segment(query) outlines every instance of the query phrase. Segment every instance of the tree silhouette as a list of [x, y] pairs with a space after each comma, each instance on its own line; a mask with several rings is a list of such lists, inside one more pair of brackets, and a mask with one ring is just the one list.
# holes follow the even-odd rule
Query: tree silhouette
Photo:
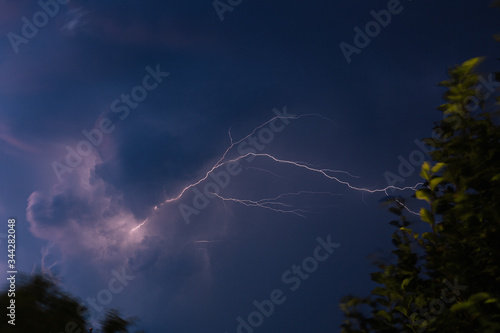
[[[0, 332], [5, 333], [33, 332], [50, 333], [78, 333], [89, 332], [89, 326], [85, 319], [87, 312], [87, 308], [81, 305], [76, 298], [62, 291], [53, 280], [40, 275], [29, 276], [20, 274], [16, 283], [15, 297], [9, 297], [8, 289], [0, 294], [0, 306], [5, 310], [9, 305], [11, 299], [15, 299], [15, 326], [7, 322], [8, 317], [0, 323]], [[106, 311], [100, 330], [93, 329], [93, 333], [127, 333], [129, 328], [136, 320], [132, 318], [122, 319], [117, 309], [111, 309]]]
[[[61, 289], [56, 286], [54, 282], [40, 275], [36, 275], [31, 277], [24, 275], [18, 275], [16, 283], [15, 300], [16, 311], [15, 326], [8, 324], [6, 319], [0, 323], [0, 330], [2, 333], [19, 332], [51, 332], [56, 333], [68, 331], [75, 332], [85, 332], [85, 321], [84, 316], [87, 310], [84, 306], [78, 311], [80, 304], [76, 299], [65, 293]], [[6, 291], [1, 293], [0, 298], [0, 302], [2, 309], [6, 309], [11, 299]]]
[[121, 318], [119, 311], [116, 309], [113, 309], [106, 311], [105, 318], [101, 322], [101, 329], [102, 333], [124, 333], [128, 332], [128, 327], [133, 324], [134, 320], [130, 318], [126, 319]]

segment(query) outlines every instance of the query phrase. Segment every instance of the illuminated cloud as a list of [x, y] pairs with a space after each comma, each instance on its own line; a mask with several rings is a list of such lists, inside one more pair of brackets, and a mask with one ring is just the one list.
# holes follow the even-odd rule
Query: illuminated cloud
[[47, 241], [49, 245], [42, 249], [41, 269], [46, 273], [65, 271], [75, 262], [79, 262], [104, 278], [111, 268], [126, 267], [127, 272], [147, 276], [150, 280], [146, 293], [168, 281], [169, 287], [161, 290], [171, 307], [182, 306], [187, 309], [205, 293], [212, 280], [209, 252], [206, 247], [197, 246], [193, 239], [201, 237], [210, 239], [215, 236], [205, 232], [201, 235], [182, 228], [182, 224], [175, 222], [176, 216], [169, 216], [170, 211], [166, 210], [154, 218], [156, 223], [150, 228], [131, 233], [130, 230], [141, 221], [126, 207], [122, 193], [97, 175], [94, 169], [103, 162], [94, 155], [89, 155], [83, 164], [64, 177], [64, 181], [53, 186], [47, 194], [37, 190], [29, 196], [26, 214], [31, 233], [36, 237]]
[[93, 171], [96, 163], [98, 162], [97, 157], [87, 159], [85, 163], [66, 177], [64, 182], [53, 186], [48, 194], [40, 192], [34, 192], [28, 197], [27, 218], [33, 235], [57, 245], [65, 256], [73, 256], [90, 255], [91, 260], [112, 260], [126, 253], [132, 244], [136, 244], [140, 239], [140, 235], [129, 235], [127, 228], [134, 225], [137, 221], [134, 217], [122, 204], [122, 199], [120, 194], [102, 180], [96, 177]]

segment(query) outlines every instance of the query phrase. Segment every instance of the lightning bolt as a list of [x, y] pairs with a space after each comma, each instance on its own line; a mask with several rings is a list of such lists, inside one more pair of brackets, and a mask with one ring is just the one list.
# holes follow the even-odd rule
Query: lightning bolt
[[[228, 198], [221, 195], [217, 193], [212, 192], [211, 194], [217, 197], [225, 202], [230, 201], [239, 203], [249, 207], [258, 207], [281, 213], [289, 213], [305, 218], [307, 217], [303, 213], [313, 213], [310, 211], [299, 209], [293, 209], [291, 204], [288, 204], [278, 200], [285, 197], [290, 196], [298, 196], [304, 194], [315, 194], [326, 195], [341, 196], [344, 194], [338, 194], [330, 192], [303, 191], [302, 191], [297, 192], [289, 193], [284, 193], [272, 198], [266, 198], [256, 201], [245, 199]], [[282, 208], [277, 208], [273, 206], [284, 207]]]
[[270, 205], [280, 205], [290, 207], [292, 206], [279, 202], [269, 202], [255, 201], [246, 199], [242, 199], [230, 198], [224, 197], [216, 193], [211, 193], [215, 196], [219, 198], [224, 201], [230, 201], [237, 202], [246, 206], [251, 207], [258, 207], [281, 213], [291, 213], [304, 218], [307, 217], [301, 213], [307, 213], [307, 211], [300, 209], [292, 209], [290, 210], [286, 209], [274, 208]]
[[[48, 254], [49, 256], [49, 251], [52, 244], [50, 244], [50, 245], [46, 247], [42, 247], [41, 252], [41, 273], [45, 275], [47, 275], [51, 277], [55, 277], [54, 276], [52, 272], [52, 268], [58, 264], [59, 264], [59, 261], [56, 261], [49, 266], [46, 265], [46, 261]], [[35, 271], [36, 267], [34, 264], [31, 274], [33, 275]]]
[[[228, 135], [231, 143], [218, 160], [205, 174], [205, 175], [194, 182], [186, 186], [175, 196], [167, 199], [154, 207], [154, 213], [158, 212], [161, 207], [167, 204], [178, 201], [190, 189], [197, 186], [204, 181], [214, 172], [219, 168], [230, 163], [234, 163], [251, 156], [263, 159], [267, 159], [277, 164], [287, 165], [321, 175], [327, 179], [343, 185], [352, 190], [369, 193], [376, 193], [383, 192], [388, 195], [387, 191], [391, 189], [399, 191], [411, 190], [415, 190], [424, 183], [417, 183], [416, 185], [403, 187], [389, 186], [383, 188], [373, 189], [355, 186], [348, 182], [339, 178], [334, 175], [340, 173], [345, 174], [353, 178], [360, 178], [342, 170], [323, 169], [306, 162], [294, 161], [281, 159], [270, 154], [260, 153], [247, 153], [228, 160], [228, 156], [233, 148], [253, 135], [260, 129], [278, 119], [296, 120], [306, 117], [317, 117], [323, 120], [333, 123], [333, 121], [319, 114], [304, 114], [300, 115], [276, 116], [256, 127], [250, 134], [237, 141], [234, 141], [231, 133], [231, 129], [228, 130]], [[257, 200], [241, 199], [225, 197], [217, 193], [211, 193], [225, 202], [236, 202], [249, 207], [258, 207], [276, 212], [292, 214], [302, 217], [309, 211], [294, 208], [290, 205], [277, 200], [286, 196], [293, 195], [298, 195], [308, 193], [333, 193], [325, 192], [302, 191], [294, 193], [285, 193], [273, 198]], [[134, 232], [148, 222], [152, 217], [151, 215], [129, 232]], [[414, 214], [420, 215], [412, 211], [403, 205], [408, 211]], [[268, 172], [267, 170], [259, 169]]]

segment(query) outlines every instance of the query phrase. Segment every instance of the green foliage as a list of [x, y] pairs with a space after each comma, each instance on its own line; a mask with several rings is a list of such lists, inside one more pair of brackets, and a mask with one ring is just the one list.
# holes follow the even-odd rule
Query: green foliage
[[422, 166], [420, 175], [425, 181], [424, 187], [415, 192], [415, 198], [422, 200], [423, 206], [420, 211], [420, 218], [428, 227], [428, 231], [418, 234], [412, 230], [404, 212], [404, 200], [389, 198], [390, 211], [398, 215], [400, 221], [391, 221], [398, 228], [392, 236], [396, 249], [392, 251], [397, 259], [395, 264], [378, 264], [379, 271], [371, 274], [371, 279], [380, 285], [372, 290], [372, 295], [364, 298], [349, 296], [343, 298], [340, 305], [345, 317], [341, 332], [496, 332], [500, 331], [500, 133], [498, 114], [489, 110], [494, 100], [493, 96], [488, 100], [481, 96], [477, 111], [471, 107], [471, 100], [477, 97], [481, 77], [473, 71], [482, 59], [474, 58], [449, 70], [450, 79], [440, 83], [448, 89], [444, 96], [446, 103], [438, 107], [445, 117], [435, 126], [436, 137], [423, 140], [434, 149], [429, 154], [432, 162], [425, 162]]

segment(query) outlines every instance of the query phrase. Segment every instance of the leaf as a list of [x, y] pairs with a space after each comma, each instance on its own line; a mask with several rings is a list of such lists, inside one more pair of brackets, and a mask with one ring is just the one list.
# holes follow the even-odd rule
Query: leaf
[[401, 228], [401, 224], [398, 220], [394, 220], [390, 222], [389, 223], [389, 224], [395, 226], [399, 228], [400, 226]]
[[379, 287], [376, 287], [372, 290], [372, 294], [377, 295], [383, 296], [387, 296], [389, 293], [389, 291], [383, 288]]
[[484, 292], [480, 292], [473, 295], [468, 299], [471, 301], [476, 302], [491, 298], [489, 294]]
[[422, 238], [430, 241], [435, 241], [435, 237], [433, 233], [429, 232], [425, 232], [422, 234]]
[[467, 310], [473, 307], [474, 306], [473, 302], [469, 301], [464, 301], [466, 302], [460, 302], [453, 305], [450, 310], [453, 312], [458, 311], [462, 311]]
[[444, 179], [443, 177], [437, 177], [432, 179], [431, 179], [429, 183], [429, 187], [430, 187], [433, 192], [435, 188], [439, 183], [440, 183], [445, 180]]
[[478, 65], [484, 58], [482, 57], [475, 57], [464, 62], [461, 66], [467, 72], [468, 72]]
[[401, 285], [401, 289], [405, 289], [405, 288], [413, 278], [414, 277], [412, 277], [404, 279]]
[[421, 190], [417, 190], [415, 193], [416, 198], [420, 200], [424, 200], [428, 202], [430, 205], [431, 201], [431, 192], [427, 189], [419, 189]]
[[357, 298], [352, 298], [345, 304], [349, 307], [352, 307], [359, 304], [360, 302], [361, 301]]
[[433, 223], [434, 225], [434, 218], [430, 211], [424, 208], [421, 208], [420, 211], [420, 216], [422, 220], [423, 221], [428, 223], [432, 225]]
[[425, 179], [428, 180], [430, 179], [430, 166], [429, 162], [424, 162], [422, 165], [421, 169], [420, 176]]
[[433, 166], [431, 170], [432, 174], [434, 174], [440, 171], [446, 164], [444, 163], [437, 163], [437, 164]]
[[422, 140], [426, 145], [433, 147], [437, 147], [440, 143], [440, 141], [434, 138], [426, 138]]
[[394, 309], [402, 313], [406, 316], [407, 316], [407, 309], [402, 307], [403, 306], [395, 306]]
[[401, 209], [396, 208], [394, 207], [390, 207], [388, 210], [393, 213], [399, 216], [403, 215], [402, 214], [402, 213]]
[[[407, 228], [403, 226], [404, 227], [400, 227], [399, 230], [406, 233], [411, 236], [413, 236], [413, 232], [412, 229]], [[418, 233], [417, 236], [418, 238]]]
[[392, 319], [390, 315], [386, 311], [382, 310], [381, 310], [376, 313], [377, 316], [380, 316], [384, 318], [388, 321], [390, 322]]

